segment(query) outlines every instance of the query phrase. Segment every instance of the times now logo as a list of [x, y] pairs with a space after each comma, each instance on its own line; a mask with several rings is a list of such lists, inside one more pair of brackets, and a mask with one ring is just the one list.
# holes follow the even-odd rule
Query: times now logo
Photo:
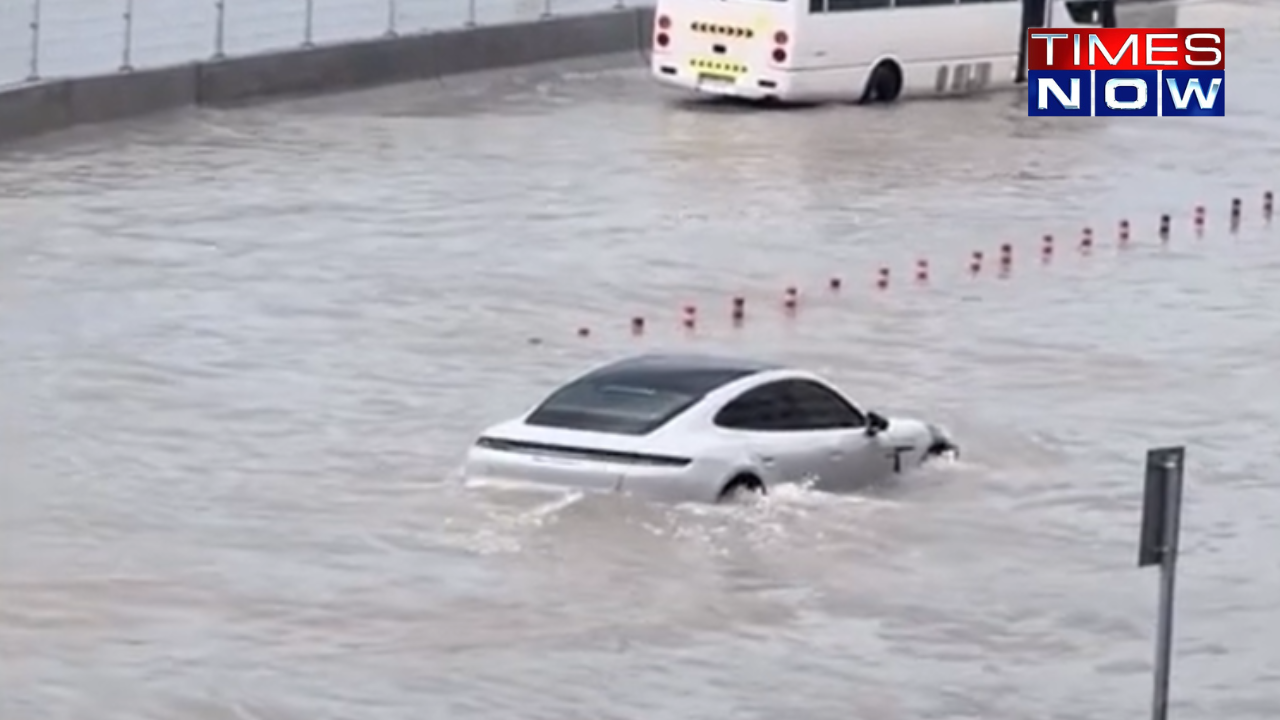
[[1078, 29], [1036, 28], [1028, 29], [1028, 116], [1225, 116], [1225, 29]]

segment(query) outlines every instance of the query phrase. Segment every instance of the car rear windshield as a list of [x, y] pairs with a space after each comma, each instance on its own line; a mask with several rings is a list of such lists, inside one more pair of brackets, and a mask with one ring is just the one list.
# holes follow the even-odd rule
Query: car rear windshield
[[657, 429], [696, 402], [701, 395], [676, 390], [594, 381], [585, 379], [567, 385], [554, 393], [525, 420], [530, 425], [629, 435], [644, 435]]

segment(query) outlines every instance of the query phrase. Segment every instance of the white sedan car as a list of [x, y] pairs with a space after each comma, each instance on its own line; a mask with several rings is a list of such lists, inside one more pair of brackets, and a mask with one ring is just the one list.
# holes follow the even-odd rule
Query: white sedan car
[[470, 449], [462, 472], [465, 482], [492, 480], [553, 485], [608, 492], [621, 492], [653, 500], [719, 502], [749, 493], [765, 493], [776, 483], [812, 481], [817, 489], [836, 492], [852, 490], [905, 471], [938, 456], [954, 456], [958, 448], [940, 427], [916, 419], [888, 418], [861, 409], [821, 377], [804, 370], [748, 360], [700, 355], [649, 354], [628, 358], [599, 367], [566, 384], [522, 416], [487, 428]]

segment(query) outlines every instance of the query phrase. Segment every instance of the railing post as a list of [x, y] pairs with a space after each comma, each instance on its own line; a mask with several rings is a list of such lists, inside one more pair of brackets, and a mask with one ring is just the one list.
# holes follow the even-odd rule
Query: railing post
[[41, 8], [41, 0], [33, 0], [31, 7], [31, 12], [29, 24], [30, 34], [30, 48], [28, 81], [38, 81], [40, 77], [39, 61], [40, 57]]
[[226, 0], [215, 0], [215, 30], [213, 59], [220, 60], [225, 58], [225, 32], [226, 10]]
[[477, 0], [468, 0], [467, 7], [467, 19], [465, 23], [466, 27], [471, 28], [475, 27], [477, 23]]
[[304, 24], [303, 47], [309, 48], [314, 46], [314, 0], [305, 0], [304, 15]]
[[386, 37], [396, 37], [398, 34], [398, 7], [397, 0], [387, 0], [387, 24]]
[[121, 64], [119, 68], [121, 72], [129, 72], [133, 71], [132, 56], [133, 26], [134, 6], [134, 0], [125, 0], [123, 13], [124, 33]]
[[541, 15], [541, 19], [547, 19], [552, 17], [553, 4], [553, 0], [544, 0], [543, 5], [543, 9]]

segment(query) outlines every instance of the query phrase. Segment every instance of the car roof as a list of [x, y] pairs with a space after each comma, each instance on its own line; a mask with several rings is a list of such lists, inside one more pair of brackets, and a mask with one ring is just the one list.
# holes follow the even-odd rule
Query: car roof
[[700, 396], [728, 383], [762, 372], [785, 369], [784, 365], [754, 359], [690, 353], [650, 353], [625, 358], [595, 369], [578, 380], [596, 383], [667, 389]]

